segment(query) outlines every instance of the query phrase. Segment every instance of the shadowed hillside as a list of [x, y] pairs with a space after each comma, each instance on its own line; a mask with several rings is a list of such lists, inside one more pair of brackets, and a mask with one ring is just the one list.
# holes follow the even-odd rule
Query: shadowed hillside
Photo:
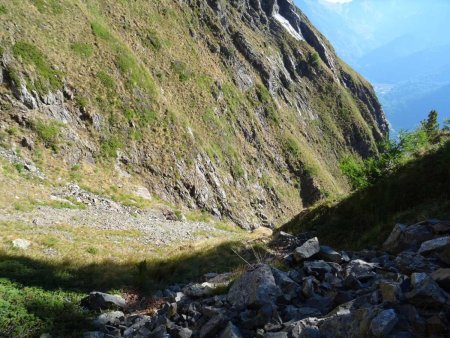
[[448, 142], [439, 149], [407, 164], [390, 176], [379, 181], [374, 185], [354, 193], [340, 202], [334, 203], [325, 203], [303, 212], [282, 227], [283, 231], [298, 233], [305, 231], [317, 231], [320, 237], [326, 242], [340, 248], [362, 248], [368, 245], [377, 245], [383, 242], [396, 222], [412, 223], [429, 217], [448, 218], [450, 214], [450, 142]]

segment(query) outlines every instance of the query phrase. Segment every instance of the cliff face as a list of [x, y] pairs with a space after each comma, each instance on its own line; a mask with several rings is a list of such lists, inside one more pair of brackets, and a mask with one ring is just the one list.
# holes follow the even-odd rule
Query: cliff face
[[[340, 157], [352, 151], [365, 156], [376, 151], [376, 143], [388, 132], [384, 114], [370, 85], [340, 60], [326, 40], [290, 0], [249, 0], [83, 1], [30, 1], [13, 4], [5, 1], [0, 21], [1, 85], [0, 91], [2, 143], [4, 147], [23, 142], [22, 156], [36, 160], [36, 153], [48, 154], [57, 159], [60, 170], [70, 172], [75, 167], [116, 168], [110, 172], [98, 175], [122, 175], [118, 181], [136, 177], [154, 194], [167, 201], [193, 208], [201, 208], [220, 217], [228, 217], [244, 227], [267, 225], [289, 218], [302, 207], [307, 206], [328, 195], [346, 192], [347, 185], [338, 167]], [[41, 160], [42, 170], [53, 171], [50, 161]]]

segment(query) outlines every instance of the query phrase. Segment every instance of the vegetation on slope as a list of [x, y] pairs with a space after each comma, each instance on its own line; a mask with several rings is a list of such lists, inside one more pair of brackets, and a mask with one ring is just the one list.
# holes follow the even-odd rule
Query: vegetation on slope
[[411, 132], [401, 132], [398, 140], [385, 141], [384, 151], [375, 157], [363, 160], [355, 156], [345, 158], [342, 164], [342, 169], [356, 190], [339, 201], [326, 201], [304, 211], [282, 227], [282, 230], [295, 233], [306, 231], [316, 231], [325, 242], [343, 249], [359, 249], [372, 245], [379, 245], [387, 236], [396, 222], [412, 223], [428, 218], [448, 218], [450, 211], [450, 140], [447, 125], [441, 131], [436, 123], [436, 112], [431, 112], [429, 116], [418, 129]]
[[[256, 214], [262, 212], [273, 222], [282, 220], [309, 203], [304, 196], [309, 194], [303, 183], [309, 179], [314, 182], [319, 197], [341, 194], [348, 191], [348, 186], [339, 168], [339, 158], [354, 149], [366, 156], [380, 134], [380, 127], [367, 116], [378, 110], [370, 106], [350, 88], [370, 88], [360, 77], [339, 61], [334, 74], [311, 44], [293, 39], [283, 28], [275, 34], [267, 34], [268, 27], [252, 27], [241, 20], [242, 14], [233, 6], [227, 4], [227, 18], [233, 31], [242, 32], [254, 55], [263, 66], [285, 68], [283, 59], [292, 58], [292, 73], [279, 83], [277, 89], [270, 88], [257, 70], [236, 47], [205, 0], [187, 7], [176, 1], [68, 1], [0, 1], [2, 8], [0, 26], [0, 53], [6, 79], [17, 87], [23, 85], [31, 92], [36, 91], [41, 97], [65, 88], [69, 91], [65, 100], [69, 116], [37, 110], [33, 112], [32, 121], [17, 122], [17, 108], [0, 97], [6, 125], [16, 127], [17, 133], [3, 138], [3, 144], [8, 148], [25, 136], [36, 140], [34, 151], [23, 150], [23, 156], [36, 157], [37, 151], [42, 155], [41, 168], [48, 173], [53, 169], [45, 159], [51, 155], [61, 159], [57, 175], [70, 172], [72, 166], [87, 162], [101, 172], [115, 160], [126, 159], [124, 166], [129, 173], [140, 177], [153, 193], [173, 202], [228, 213], [241, 211], [249, 216], [248, 224], [261, 223]], [[203, 203], [190, 196], [204, 187], [197, 187], [196, 167], [200, 161], [211, 161], [228, 200]], [[253, 83], [247, 88], [241, 88], [236, 81], [236, 67], [250, 76]], [[265, 199], [264, 210], [258, 210], [257, 199]], [[11, 95], [6, 86], [0, 86], [0, 94]], [[346, 76], [347, 87], [335, 79]], [[292, 104], [300, 94], [303, 105]], [[73, 153], [89, 154], [84, 158], [76, 158]], [[9, 29], [15, 25], [21, 29]]]

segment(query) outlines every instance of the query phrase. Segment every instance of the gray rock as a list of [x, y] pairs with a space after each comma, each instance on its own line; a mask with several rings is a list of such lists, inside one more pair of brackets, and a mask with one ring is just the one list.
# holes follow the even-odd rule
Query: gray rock
[[183, 327], [179, 327], [177, 326], [170, 330], [170, 332], [171, 338], [189, 338], [192, 336], [193, 332], [188, 328]]
[[118, 325], [123, 322], [124, 322], [125, 318], [124, 313], [120, 311], [111, 311], [113, 312], [109, 312], [103, 313], [96, 318], [93, 322], [94, 327], [101, 329], [105, 325], [109, 324], [110, 325]]
[[321, 313], [318, 309], [309, 307], [297, 307], [292, 305], [288, 305], [285, 309], [283, 315], [283, 320], [286, 322], [294, 320], [295, 321], [301, 320], [308, 317], [317, 317], [321, 315]]
[[219, 332], [224, 326], [227, 322], [227, 318], [221, 315], [212, 318], [202, 326], [199, 333], [199, 337], [201, 338], [205, 338], [212, 337], [216, 336]]
[[399, 285], [399, 284], [391, 282], [380, 282], [379, 287], [383, 301], [386, 302], [396, 303], [400, 298], [401, 296], [401, 289]]
[[305, 242], [304, 244], [294, 250], [293, 255], [296, 261], [300, 262], [313, 256], [319, 252], [320, 251], [320, 247], [319, 242], [317, 237], [314, 237]]
[[300, 285], [294, 281], [289, 277], [287, 273], [274, 268], [272, 268], [273, 276], [274, 276], [276, 285], [281, 289], [283, 296], [285, 300], [289, 301], [295, 298], [297, 294], [297, 290], [299, 289]]
[[424, 223], [419, 223], [414, 225], [408, 226], [400, 224], [396, 225], [388, 238], [383, 245], [384, 249], [389, 252], [395, 254], [405, 250], [409, 248], [416, 249], [423, 242], [432, 239], [434, 236], [432, 229]]
[[322, 261], [312, 261], [304, 262], [304, 267], [305, 271], [309, 274], [315, 272], [320, 274], [331, 273], [333, 270], [332, 266], [324, 261], [320, 260]]
[[17, 248], [22, 250], [26, 250], [30, 247], [31, 243], [30, 241], [23, 239], [16, 239], [12, 241], [12, 244], [14, 248]]
[[418, 252], [423, 255], [429, 254], [433, 252], [442, 250], [447, 247], [450, 246], [450, 236], [444, 236], [446, 237], [442, 237], [430, 240], [423, 242], [421, 246], [420, 247]]
[[372, 276], [376, 274], [373, 270], [379, 266], [378, 264], [374, 263], [369, 263], [364, 261], [360, 259], [357, 259], [350, 261], [346, 267], [345, 271], [347, 276], [353, 275], [354, 276], [358, 278], [369, 276]]
[[86, 307], [92, 310], [115, 309], [122, 309], [126, 307], [126, 302], [121, 296], [117, 295], [113, 295], [100, 292], [94, 292], [96, 291], [90, 293], [88, 297], [81, 300], [81, 305]]
[[243, 338], [242, 334], [241, 333], [238, 328], [232, 322], [228, 322], [228, 323], [224, 330], [220, 333], [219, 338]]
[[431, 275], [434, 281], [436, 281], [439, 285], [439, 286], [446, 290], [448, 293], [450, 290], [450, 268], [444, 268], [434, 271]]
[[106, 335], [102, 332], [98, 331], [91, 331], [89, 332], [84, 332], [83, 334], [83, 338], [104, 338], [105, 336]]
[[411, 250], [407, 250], [400, 253], [395, 259], [395, 263], [400, 271], [405, 274], [410, 274], [414, 272], [425, 272], [429, 273], [437, 269], [438, 266], [423, 256]]
[[372, 320], [370, 326], [370, 330], [374, 336], [379, 337], [386, 337], [392, 330], [397, 323], [398, 319], [396, 312], [392, 309], [388, 309], [381, 312]]
[[342, 259], [342, 255], [329, 246], [321, 245], [320, 246], [320, 250], [318, 254], [318, 257], [326, 261], [334, 262], [337, 263], [341, 263]]
[[419, 307], [423, 307], [438, 308], [444, 306], [450, 306], [450, 299], [448, 294], [443, 290], [439, 286], [430, 276], [425, 273], [414, 273], [411, 277], [411, 282], [413, 289], [405, 294], [407, 300], [411, 303]]
[[204, 297], [209, 295], [212, 294], [215, 288], [215, 285], [207, 282], [205, 282], [200, 284], [198, 283], [190, 284], [184, 288], [183, 289], [183, 293], [188, 296], [191, 297]]
[[269, 332], [264, 334], [264, 338], [288, 338], [288, 333], [286, 332]]
[[259, 307], [266, 303], [275, 303], [276, 298], [281, 294], [281, 291], [276, 284], [271, 268], [265, 264], [259, 264], [254, 269], [245, 273], [238, 279], [234, 283], [229, 291], [227, 299], [235, 308], [255, 307]]

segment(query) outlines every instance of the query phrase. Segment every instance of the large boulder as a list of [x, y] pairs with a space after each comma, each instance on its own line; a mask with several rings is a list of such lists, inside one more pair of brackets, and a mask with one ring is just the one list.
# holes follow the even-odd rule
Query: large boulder
[[224, 330], [220, 333], [219, 338], [243, 338], [243, 337], [240, 331], [232, 322], [228, 322], [228, 323]]
[[407, 249], [418, 249], [418, 248], [422, 242], [432, 239], [435, 237], [433, 230], [426, 222], [422, 222], [417, 224], [409, 226], [401, 224], [397, 224], [394, 228], [387, 240], [384, 242], [383, 247], [385, 250], [391, 253], [396, 254]]
[[419, 249], [419, 253], [426, 256], [431, 255], [438, 258], [447, 265], [450, 264], [450, 236], [444, 236], [446, 237], [441, 237], [430, 240], [423, 242]]
[[330, 262], [341, 263], [342, 259], [342, 255], [329, 246], [324, 245], [320, 245], [320, 250], [318, 254], [318, 258], [320, 258], [326, 261]]
[[99, 292], [94, 291], [89, 294], [90, 295], [81, 300], [81, 305], [91, 310], [117, 309], [124, 309], [126, 306], [126, 302], [121, 296], [117, 295], [113, 295], [105, 293]]
[[397, 323], [398, 319], [396, 312], [392, 309], [388, 309], [380, 312], [371, 322], [370, 326], [370, 330], [375, 337], [386, 337], [392, 330]]
[[450, 299], [449, 295], [443, 290], [438, 285], [430, 276], [425, 273], [412, 273], [411, 280], [412, 290], [405, 294], [407, 300], [411, 303], [419, 307], [436, 308], [446, 307], [449, 308], [450, 306]]
[[235, 281], [230, 290], [227, 297], [228, 301], [235, 307], [240, 309], [248, 307], [257, 308], [262, 306], [263, 304], [270, 303], [274, 304], [277, 298], [282, 292], [276, 284], [271, 268], [265, 264], [260, 264], [251, 270], [244, 273], [240, 278]]
[[434, 271], [431, 275], [434, 281], [436, 281], [439, 285], [439, 286], [446, 290], [448, 293], [450, 290], [450, 268], [444, 268]]
[[319, 242], [317, 237], [315, 237], [308, 240], [303, 244], [299, 247], [296, 248], [293, 253], [294, 259], [299, 262], [300, 262], [313, 256], [318, 253], [319, 253], [320, 249], [320, 247]]

